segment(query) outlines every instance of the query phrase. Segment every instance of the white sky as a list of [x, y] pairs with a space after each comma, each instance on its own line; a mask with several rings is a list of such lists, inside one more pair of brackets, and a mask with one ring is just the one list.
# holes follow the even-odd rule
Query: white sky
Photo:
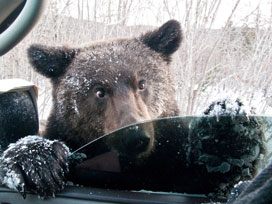
[[[144, 25], [159, 25], [171, 18], [174, 18], [184, 22], [187, 9], [186, 6], [186, 2], [193, 2], [193, 8], [195, 8], [196, 4], [200, 1], [202, 6], [207, 5], [207, 9], [214, 0], [182, 0], [133, 0], [132, 10], [128, 16], [128, 24], [133, 25], [137, 24]], [[221, 2], [214, 22], [212, 26], [214, 28], [219, 28], [224, 26], [232, 11], [237, 1], [239, 1], [238, 7], [230, 20], [236, 25], [241, 25], [246, 22], [252, 26], [253, 26], [258, 14], [263, 24], [267, 22], [271, 16], [271, 8], [272, 0], [217, 0], [213, 2]], [[87, 19], [88, 13], [87, 9], [89, 6], [89, 19], [93, 21], [94, 11], [94, 4], [95, 0], [85, 0], [69, 1], [69, 6], [65, 6], [66, 0], [60, 0], [58, 3], [59, 10], [62, 11], [62, 14], [72, 16], [77, 18], [81, 15], [85, 19]], [[105, 22], [105, 18], [108, 14], [108, 6], [109, 0], [97, 0], [97, 6], [96, 13], [98, 21]], [[116, 14], [119, 0], [111, 0], [112, 14]], [[169, 7], [169, 12], [165, 10], [164, 1]], [[194, 19], [195, 11], [191, 12], [191, 19]], [[83, 9], [80, 10], [81, 14], [79, 14], [78, 5]], [[211, 19], [211, 15], [207, 15], [208, 19]], [[113, 23], [118, 22], [113, 20]]]
[[[241, 0], [234, 15], [233, 20], [235, 24], [243, 24], [245, 20], [246, 21], [249, 20], [249, 22], [254, 22], [258, 14], [258, 9], [259, 7], [259, 12], [260, 18], [264, 21], [268, 20], [271, 16], [271, 0]], [[236, 2], [235, 0], [224, 0], [222, 1], [223, 5], [220, 8], [220, 15], [216, 24], [218, 26], [223, 23], [224, 24]]]

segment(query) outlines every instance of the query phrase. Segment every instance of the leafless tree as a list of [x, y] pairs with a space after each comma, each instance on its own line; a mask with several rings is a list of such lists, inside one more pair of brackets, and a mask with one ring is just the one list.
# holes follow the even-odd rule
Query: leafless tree
[[[225, 93], [232, 93], [245, 99], [249, 104], [256, 107], [256, 112], [260, 114], [272, 114], [272, 89], [270, 85], [272, 78], [271, 72], [272, 50], [272, 13], [270, 8], [270, 16], [264, 16], [261, 11], [262, 6], [258, 5], [239, 20], [236, 17], [242, 4], [240, 0], [233, 0], [227, 18], [220, 21], [225, 22], [220, 28], [214, 26], [220, 17], [224, 1], [220, 0], [122, 0], [115, 1], [111, 0], [79, 0], [75, 1], [67, 0], [51, 0], [39, 23], [31, 33], [17, 46], [10, 52], [0, 59], [0, 78], [6, 78], [19, 77], [31, 80], [40, 86], [40, 106], [41, 116], [45, 118], [50, 102], [46, 100], [50, 94], [50, 86], [47, 80], [40, 76], [31, 69], [25, 53], [26, 48], [32, 43], [54, 44], [81, 44], [88, 41], [116, 37], [128, 37], [137, 35], [163, 23], [170, 18], [174, 18], [180, 21], [183, 28], [184, 36], [182, 47], [174, 57], [173, 76], [176, 81], [177, 96], [182, 114], [187, 115], [197, 114], [206, 107], [210, 100]], [[272, 0], [267, 0], [272, 8]], [[242, 25], [236, 22], [243, 22]]]

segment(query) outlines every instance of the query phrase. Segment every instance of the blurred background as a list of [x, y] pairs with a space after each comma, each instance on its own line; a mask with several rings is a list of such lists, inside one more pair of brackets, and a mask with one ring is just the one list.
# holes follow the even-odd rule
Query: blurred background
[[270, 86], [272, 79], [272, 0], [143, 0], [49, 0], [38, 24], [26, 38], [10, 52], [0, 58], [0, 79], [11, 78], [22, 78], [33, 82], [39, 86], [39, 105], [40, 117], [43, 121], [47, 118], [51, 104], [51, 87], [49, 81], [39, 75], [31, 68], [26, 56], [26, 48], [33, 43], [39, 43], [49, 45], [60, 45], [67, 44], [71, 46], [75, 46], [87, 43], [91, 41], [120, 37], [128, 37], [135, 36], [159, 26], [170, 19], [175, 19], [181, 22], [184, 35], [182, 46], [173, 58], [173, 76], [176, 82], [177, 95], [182, 115], [192, 115], [201, 113], [208, 105], [210, 101], [225, 96], [241, 98], [245, 103], [254, 108], [256, 113], [262, 115], [272, 115], [272, 86]]

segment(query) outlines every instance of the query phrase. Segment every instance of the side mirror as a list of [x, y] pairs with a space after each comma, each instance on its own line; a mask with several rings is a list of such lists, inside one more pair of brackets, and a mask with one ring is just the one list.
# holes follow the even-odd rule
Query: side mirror
[[34, 135], [38, 133], [39, 125], [38, 117], [38, 113], [36, 101], [38, 93], [37, 87], [33, 84], [27, 81], [20, 79], [6, 79], [4, 80], [0, 80], [0, 152], [6, 149], [9, 144], [15, 142], [22, 137], [29, 135]]

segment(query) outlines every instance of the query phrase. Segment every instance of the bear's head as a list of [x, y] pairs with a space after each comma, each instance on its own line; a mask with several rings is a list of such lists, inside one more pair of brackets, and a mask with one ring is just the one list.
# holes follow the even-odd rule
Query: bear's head
[[[133, 123], [161, 117], [173, 116], [178, 114], [178, 110], [175, 98], [175, 92], [170, 70], [171, 55], [178, 49], [182, 38], [180, 24], [174, 20], [170, 20], [159, 28], [135, 38], [97, 42], [80, 48], [58, 47], [51, 47], [39, 45], [32, 45], [28, 50], [28, 55], [31, 63], [37, 71], [51, 80], [53, 87], [53, 106], [51, 114], [48, 121], [45, 136], [49, 138], [60, 139], [73, 149], [77, 148], [89, 141], [114, 130]], [[152, 133], [152, 127], [147, 127], [142, 133], [149, 138], [149, 149], [154, 140]]]

